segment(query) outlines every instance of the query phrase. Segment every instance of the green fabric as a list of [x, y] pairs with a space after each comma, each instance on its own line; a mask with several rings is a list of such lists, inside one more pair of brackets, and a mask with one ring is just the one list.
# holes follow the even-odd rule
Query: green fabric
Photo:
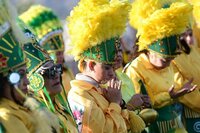
[[26, 56], [28, 59], [27, 67], [29, 74], [29, 75], [33, 73], [35, 71], [45, 63], [48, 61], [52, 60], [51, 59], [46, 51], [42, 50], [39, 45], [35, 44], [27, 43], [29, 44], [25, 44], [24, 47], [25, 52]]
[[22, 52], [22, 48], [19, 43], [14, 37], [12, 31], [9, 26], [7, 28], [3, 34], [4, 35], [0, 35], [0, 73], [6, 73], [8, 70], [13, 69], [22, 65], [25, 64], [25, 60], [23, 50]]
[[188, 132], [189, 133], [199, 133], [200, 131], [200, 118], [185, 118], [186, 129]]
[[119, 70], [116, 70], [116, 72], [118, 79], [122, 81], [121, 89], [122, 95], [123, 100], [127, 103], [132, 97], [135, 93], [134, 88], [134, 86], [132, 82], [128, 76], [124, 73]]
[[[155, 109], [157, 111], [158, 115], [158, 116], [155, 122], [153, 123], [147, 128], [148, 132], [149, 133], [161, 133], [158, 126], [157, 122], [162, 121], [168, 121], [176, 118], [177, 117], [177, 113], [175, 111], [175, 106], [171, 105], [169, 105], [164, 107], [157, 109], [159, 108]], [[145, 86], [143, 82], [142, 81], [141, 79], [139, 82], [139, 83], [141, 86], [141, 93], [145, 95], [147, 95], [146, 87]], [[171, 129], [166, 133], [175, 133], [175, 130], [177, 129], [173, 128]]]
[[177, 49], [179, 44], [178, 37], [176, 36], [169, 36], [171, 37], [167, 37], [160, 40], [158, 40], [150, 45], [148, 46], [149, 50], [151, 50], [161, 55], [161, 56], [168, 57], [173, 57], [177, 55]]
[[41, 26], [41, 24], [46, 22], [51, 21], [55, 19], [58, 19], [56, 15], [52, 13], [54, 12], [50, 11], [47, 11], [47, 10], [42, 12], [38, 14], [36, 15], [38, 16], [33, 17], [35, 18], [31, 20], [33, 21], [29, 21], [28, 24], [29, 25], [32, 27], [36, 28]]
[[111, 39], [106, 41], [101, 43], [101, 44], [94, 46], [93, 47], [88, 49], [83, 52], [82, 57], [86, 57], [87, 58], [96, 60], [96, 61], [108, 64], [110, 64], [114, 63], [115, 56], [117, 49], [116, 50], [118, 44], [119, 43], [115, 41], [118, 41], [118, 38], [113, 38]]
[[49, 38], [47, 42], [42, 45], [43, 48], [48, 51], [48, 53], [59, 51], [64, 51], [64, 43], [63, 39], [62, 34], [59, 34], [55, 35], [50, 37], [52, 38]]
[[21, 28], [28, 39], [29, 38], [31, 40], [30, 43], [28, 43], [24, 44], [24, 51], [26, 55], [28, 61], [27, 64], [27, 68], [30, 76], [33, 72], [34, 72], [45, 63], [48, 61], [52, 60], [48, 54], [45, 50], [41, 48], [39, 44], [31, 30], [28, 29], [24, 23], [24, 22], [19, 19], [18, 20], [17, 22], [18, 24]]
[[0, 133], [6, 133], [4, 126], [3, 127], [2, 123], [0, 123]]

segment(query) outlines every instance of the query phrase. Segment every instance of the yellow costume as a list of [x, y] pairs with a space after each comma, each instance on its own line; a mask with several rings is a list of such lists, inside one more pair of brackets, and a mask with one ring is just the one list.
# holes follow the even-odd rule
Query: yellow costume
[[200, 85], [200, 76], [199, 78], [200, 70], [200, 61], [199, 63], [200, 57], [200, 49], [197, 47], [192, 45], [191, 47], [191, 51], [190, 54], [186, 55], [188, 54], [182, 54], [174, 59], [173, 63], [178, 69], [184, 77], [184, 78], [189, 79], [194, 78], [194, 79], [193, 83], [198, 85], [199, 87]]
[[[60, 133], [78, 133], [77, 127], [68, 104], [67, 98], [63, 90], [61, 93], [57, 93], [54, 97], [50, 97], [48, 90], [44, 84], [45, 82], [43, 77], [40, 72], [37, 71], [43, 67], [43, 65], [48, 62], [53, 62], [57, 63], [56, 52], [60, 52], [64, 50], [64, 45], [62, 35], [62, 27], [61, 23], [55, 15], [52, 10], [43, 6], [39, 5], [33, 6], [18, 17], [29, 27], [34, 30], [32, 32], [36, 34], [39, 41], [38, 43], [37, 41], [33, 44], [27, 44], [24, 48], [26, 54], [29, 61], [28, 67], [29, 75], [30, 85], [29, 89], [37, 99], [56, 115], [60, 125]], [[57, 73], [61, 74], [61, 68], [60, 66], [58, 71], [57, 69], [59, 68], [55, 68]], [[38, 25], [32, 25], [35, 21]], [[54, 70], [50, 70], [53, 74]], [[66, 68], [64, 72], [68, 71]], [[28, 32], [28, 29], [24, 30]], [[38, 45], [40, 44], [43, 48]], [[45, 17], [42, 16], [45, 15]], [[33, 33], [28, 33], [31, 34]]]
[[120, 106], [118, 104], [114, 103], [110, 103], [104, 98], [100, 89], [97, 83], [93, 80], [86, 76], [78, 74], [76, 77], [77, 78], [70, 83], [72, 87], [69, 93], [68, 99], [76, 121], [77, 121], [79, 129], [79, 131], [86, 133], [94, 132], [96, 133], [100, 133], [104, 132], [109, 133], [126, 133], [131, 128], [133, 133], [137, 132], [141, 132], [144, 127], [144, 123], [142, 119], [138, 116], [133, 113], [135, 112], [130, 112], [127, 110], [122, 110]]
[[[182, 132], [186, 132], [177, 113], [174, 104], [174, 102], [169, 93], [169, 89], [174, 85], [176, 91], [182, 87], [187, 81], [175, 70], [172, 65], [165, 68], [160, 69], [156, 69], [149, 61], [148, 54], [154, 53], [158, 57], [165, 58], [169, 58], [176, 57], [178, 53], [180, 43], [177, 35], [180, 35], [186, 28], [190, 22], [190, 18], [192, 11], [192, 6], [189, 4], [180, 0], [167, 0], [169, 1], [160, 0], [156, 1], [152, 0], [135, 0], [132, 6], [132, 10], [130, 13], [130, 24], [138, 30], [137, 37], [138, 35], [138, 43], [137, 43], [139, 51], [147, 51], [141, 54], [127, 66], [125, 72], [131, 79], [133, 81], [136, 93], [148, 94], [153, 108], [157, 111], [159, 115], [155, 123], [149, 126], [149, 133], [165, 133]], [[177, 99], [178, 101], [185, 104], [185, 103], [189, 102], [186, 95]]]
[[84, 74], [85, 68], [81, 63], [87, 60], [94, 60], [100, 63], [110, 64], [110, 65], [114, 63], [115, 56], [119, 47], [119, 37], [125, 29], [126, 21], [128, 16], [128, 12], [130, 5], [128, 1], [112, 0], [111, 1], [107, 0], [81, 0], [71, 13], [68, 19], [68, 23], [69, 33], [71, 40], [72, 44], [72, 48], [70, 52], [76, 58], [74, 59], [79, 60], [79, 70], [84, 73], [77, 74], [75, 80], [71, 81], [71, 88], [68, 94], [69, 103], [76, 121], [78, 125], [79, 132], [90, 133], [100, 133], [104, 132], [109, 133], [125, 133], [131, 130], [131, 132], [135, 133], [139, 133], [145, 128], [145, 124], [143, 120], [137, 115], [133, 112], [123, 109], [116, 103], [110, 102], [102, 95], [102, 91], [99, 84], [92, 78]]
[[[25, 87], [29, 84], [26, 75], [26, 70], [25, 68], [27, 61], [25, 58], [22, 48], [24, 44], [31, 44], [33, 38], [27, 38], [17, 24], [16, 19], [17, 21], [17, 16], [15, 8], [9, 3], [9, 0], [0, 0], [0, 11], [1, 9], [0, 16], [0, 71], [1, 91], [4, 91], [4, 92], [1, 92], [0, 105], [0, 117], [1, 125], [5, 131], [2, 132], [13, 133], [17, 132], [22, 133], [32, 133], [38, 132], [53, 133], [53, 129], [59, 133], [58, 126], [58, 122], [53, 118], [55, 118], [53, 114], [49, 112], [34, 99], [25, 95], [22, 91], [19, 84], [23, 84], [23, 87]], [[21, 69], [25, 73], [20, 74]], [[3, 93], [7, 91], [4, 90], [9, 90], [8, 93]], [[11, 78], [13, 74], [15, 75], [14, 78]], [[25, 77], [27, 82], [25, 84]], [[19, 80], [16, 82], [17, 78]]]
[[199, 104], [200, 96], [199, 88], [200, 84], [200, 80], [199, 76], [200, 70], [199, 66], [200, 64], [199, 62], [200, 58], [199, 48], [195, 46], [191, 46], [191, 50], [190, 54], [183, 54], [179, 56], [173, 61], [174, 69], [181, 73], [184, 77], [184, 78], [189, 79], [193, 78], [194, 79], [192, 83], [197, 84], [198, 88], [193, 92], [190, 94], [186, 94], [188, 95], [184, 96], [187, 102], [182, 102], [187, 106], [184, 106], [184, 113], [183, 117], [185, 117], [186, 125], [187, 128], [189, 132], [194, 132], [199, 131], [197, 127], [196, 129], [197, 126], [193, 126], [200, 121], [200, 108]]
[[[19, 16], [19, 17], [26, 25], [32, 29], [33, 34], [35, 34], [37, 39], [39, 40], [39, 44], [48, 52], [50, 56], [54, 61], [56, 63], [62, 64], [63, 68], [62, 81], [65, 91], [65, 92], [63, 90], [62, 93], [63, 97], [66, 97], [65, 94], [66, 91], [67, 94], [70, 88], [70, 81], [75, 78], [74, 77], [73, 73], [67, 65], [64, 65], [64, 55], [61, 56], [63, 57], [57, 56], [58, 51], [59, 53], [60, 51], [63, 55], [64, 47], [64, 42], [62, 34], [63, 34], [63, 30], [61, 21], [59, 19], [54, 12], [50, 8], [40, 5], [36, 5], [32, 6], [26, 11]], [[45, 17], [42, 16], [45, 14]], [[32, 23], [36, 23], [35, 25]], [[61, 58], [63, 59], [59, 59], [59, 57]]]
[[[35, 133], [35, 129], [36, 123], [34, 123], [34, 119], [31, 114], [32, 114], [31, 111], [26, 108], [25, 108], [22, 106], [18, 105], [12, 101], [4, 98], [2, 98], [0, 102], [0, 120], [2, 123], [6, 131], [6, 133]], [[13, 126], [14, 125], [16, 126]]]
[[[62, 80], [64, 88], [66, 92], [67, 93], [68, 93], [71, 87], [70, 85], [70, 81], [74, 79], [74, 76], [72, 72], [69, 68], [65, 68], [65, 65], [63, 68]], [[62, 92], [63, 97], [64, 95], [64, 93]]]
[[[68, 133], [76, 133], [77, 131], [76, 124], [72, 116], [67, 113], [66, 112], [66, 111], [62, 105], [56, 100], [54, 104], [55, 108], [55, 113], [59, 118], [61, 121], [59, 122], [63, 122], [63, 125], [66, 126], [67, 132]], [[64, 129], [62, 127], [61, 132], [62, 133], [64, 133]]]
[[[170, 96], [168, 90], [173, 84], [175, 85], [176, 89], [176, 90], [181, 87], [182, 84], [183, 86], [183, 82], [179, 82], [184, 80], [182, 78], [175, 73], [172, 66], [170, 66], [166, 68], [161, 70], [157, 70], [152, 66], [148, 60], [147, 56], [144, 54], [142, 54], [132, 62], [131, 63], [128, 68], [127, 67], [126, 73], [131, 79], [133, 81], [136, 93], [141, 93], [141, 85], [139, 81], [142, 80], [142, 81], [145, 85], [146, 90], [151, 100], [152, 105], [158, 112], [162, 112], [162, 115], [159, 115], [159, 117], [162, 121], [159, 126], [161, 126], [162, 127], [165, 123], [167, 126], [163, 128], [164, 129], [159, 132], [165, 132], [166, 130], [170, 130], [173, 128], [182, 128], [183, 125], [180, 124], [180, 120], [178, 118], [178, 114], [175, 113], [173, 108], [169, 106], [169, 110], [167, 107], [173, 103], [173, 101]], [[178, 76], [176, 77], [178, 77], [174, 82], [174, 77]], [[170, 121], [173, 117], [174, 122]], [[162, 110], [163, 106], [165, 108]], [[161, 119], [165, 119], [165, 121], [164, 121]], [[176, 81], [179, 81], [178, 84]], [[169, 121], [166, 120], [168, 119]]]

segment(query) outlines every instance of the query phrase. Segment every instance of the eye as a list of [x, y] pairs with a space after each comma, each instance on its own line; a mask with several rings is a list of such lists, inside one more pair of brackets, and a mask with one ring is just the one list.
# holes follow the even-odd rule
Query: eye
[[104, 65], [104, 68], [105, 70], [109, 70], [113, 67], [110, 65]]

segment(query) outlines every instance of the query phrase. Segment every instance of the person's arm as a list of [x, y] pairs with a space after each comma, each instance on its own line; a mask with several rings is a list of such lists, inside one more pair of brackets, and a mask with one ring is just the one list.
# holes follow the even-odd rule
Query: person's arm
[[[143, 79], [142, 74], [140, 74], [134, 66], [129, 66], [129, 67], [126, 71], [126, 73], [132, 81], [134, 85], [135, 89], [135, 92], [141, 94], [143, 93], [144, 89], [142, 89], [142, 86], [141, 82], [142, 82], [144, 87], [143, 88], [145, 87], [145, 89], [147, 94], [150, 98], [150, 101], [153, 107], [158, 108], [159, 108], [172, 103], [173, 101], [173, 100], [170, 95], [168, 91], [166, 92], [160, 92], [160, 93], [156, 95], [151, 92], [153, 91], [150, 91], [146, 90], [147, 89], [143, 80], [146, 80], [144, 79]], [[145, 68], [141, 68], [139, 69], [143, 69]]]

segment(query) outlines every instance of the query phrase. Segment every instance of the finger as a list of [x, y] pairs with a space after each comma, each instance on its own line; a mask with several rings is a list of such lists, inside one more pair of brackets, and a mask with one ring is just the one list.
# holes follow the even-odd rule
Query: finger
[[111, 81], [110, 79], [107, 83], [109, 88], [111, 87]]
[[115, 80], [114, 83], [113, 88], [116, 89], [118, 88], [118, 81]]
[[174, 90], [174, 85], [172, 85], [169, 89], [168, 91], [171, 92], [175, 91]]
[[111, 79], [111, 83], [110, 87], [113, 88], [114, 86], [114, 79]]
[[118, 90], [122, 89], [121, 88], [122, 82], [120, 79], [118, 86]]
[[197, 87], [197, 85], [194, 85], [190, 90], [190, 92], [194, 91]]

